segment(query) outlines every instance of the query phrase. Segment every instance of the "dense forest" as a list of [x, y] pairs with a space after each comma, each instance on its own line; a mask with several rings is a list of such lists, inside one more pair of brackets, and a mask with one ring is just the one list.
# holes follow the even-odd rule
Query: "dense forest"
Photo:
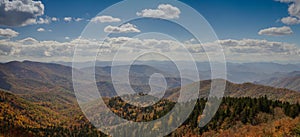
[[[201, 120], [202, 111], [207, 101], [206, 99], [199, 99], [193, 111], [187, 120], [179, 128], [167, 136], [224, 136], [228, 135], [253, 136], [263, 135], [270, 136], [300, 136], [300, 116], [299, 118], [300, 107], [299, 103], [293, 104], [286, 102], [268, 100], [266, 96], [265, 97], [255, 98], [246, 97], [240, 98], [225, 97], [222, 101], [221, 106], [211, 121], [205, 126], [199, 129], [198, 125]], [[82, 119], [81, 122], [73, 123], [69, 125], [60, 123], [51, 118], [60, 115], [52, 114], [48, 114], [47, 110], [31, 104], [8, 93], [5, 93], [0, 95], [0, 118], [1, 122], [0, 127], [0, 135], [3, 136], [55, 136], [106, 136], [90, 124], [81, 114], [73, 115], [74, 119]], [[145, 108], [138, 108], [130, 105], [121, 100], [118, 96], [110, 99], [106, 103], [114, 113], [126, 119], [133, 121], [148, 121], [159, 118], [169, 112], [173, 108], [174, 103], [164, 99], [153, 106]], [[115, 130], [120, 132], [120, 135], [126, 133], [126, 131], [122, 131], [122, 126], [116, 126]], [[174, 115], [167, 123], [171, 123], [177, 119]], [[39, 115], [29, 115], [32, 113], [36, 113]], [[131, 133], [134, 133], [138, 131], [132, 130]], [[27, 107], [30, 106], [30, 109], [24, 108], [23, 107]], [[185, 103], [184, 105], [189, 105], [189, 103]]]

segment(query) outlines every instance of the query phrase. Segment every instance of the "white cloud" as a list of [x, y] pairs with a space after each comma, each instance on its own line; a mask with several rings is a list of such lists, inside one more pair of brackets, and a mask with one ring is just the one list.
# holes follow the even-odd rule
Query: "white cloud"
[[24, 45], [30, 45], [35, 44], [40, 42], [33, 38], [29, 37], [18, 41], [20, 43]]
[[45, 17], [47, 18], [40, 18], [36, 20], [36, 24], [50, 24], [51, 22], [51, 18], [49, 17]]
[[46, 59], [51, 57], [62, 61], [66, 58], [71, 59], [73, 56], [76, 45], [78, 49], [84, 52], [82, 56], [88, 56], [95, 55], [98, 51], [99, 45], [103, 44], [102, 43], [101, 41], [84, 39], [77, 39], [65, 42], [51, 41], [39, 41], [33, 38], [27, 38], [25, 39], [16, 41], [12, 41], [7, 39], [0, 40], [0, 57], [10, 58], [14, 60], [17, 58], [21, 58], [26, 59], [30, 58], [39, 60], [42, 59]]
[[9, 38], [16, 37], [20, 34], [19, 33], [11, 29], [1, 29], [0, 27], [0, 37], [4, 37]]
[[300, 24], [300, 20], [298, 18], [292, 17], [284, 17], [286, 18], [282, 18], [281, 21], [281, 22], [285, 24], [290, 25]]
[[[268, 61], [277, 62], [291, 62], [295, 61], [300, 63], [299, 59], [300, 51], [299, 47], [297, 45], [283, 42], [277, 42], [264, 40], [254, 39], [245, 39], [239, 40], [228, 39], [224, 40], [221, 40], [213, 42], [200, 44], [186, 44], [188, 50], [192, 53], [195, 58], [206, 58], [205, 53], [212, 54], [216, 53], [213, 52], [220, 49], [212, 49], [209, 47], [217, 47], [217, 45], [222, 45], [227, 61], [240, 62], [258, 62], [265, 61], [270, 62]], [[209, 49], [206, 51], [203, 49]]]
[[69, 37], [65, 37], [66, 40], [69, 40], [71, 38]]
[[111, 17], [113, 16], [98, 16], [94, 17], [91, 21], [91, 22], [95, 23], [99, 23], [114, 22], [120, 22], [121, 20], [122, 19]]
[[[28, 38], [21, 40], [17, 41], [5, 40], [0, 40], [0, 56], [9, 56], [13, 58], [16, 57], [22, 57], [26, 58], [29, 57], [41, 59], [40, 58], [54, 57], [61, 58], [65, 57], [72, 58], [74, 53], [75, 46], [77, 46], [77, 50], [84, 52], [80, 55], [85, 56], [90, 56], [99, 53], [114, 53], [121, 46], [126, 42], [128, 42], [128, 53], [132, 52], [136, 52], [141, 49], [154, 49], [158, 51], [170, 51], [176, 48], [177, 42], [169, 40], [163, 40], [147, 39], [143, 40], [136, 38], [120, 37], [115, 38], [108, 38], [105, 42], [97, 40], [79, 39], [72, 40], [67, 42], [47, 41], [38, 41], [33, 38]], [[101, 49], [98, 53], [99, 48], [99, 45], [102, 45]]]
[[288, 9], [289, 13], [291, 16], [296, 16], [294, 17], [300, 18], [300, 0], [296, 0], [291, 4], [290, 4]]
[[142, 50], [150, 50], [160, 52], [164, 52], [177, 51], [177, 50], [180, 45], [180, 43], [176, 41], [170, 40], [166, 40], [148, 39], [131, 38], [127, 37], [113, 37], [115, 38], [110, 38], [105, 41], [104, 44], [105, 46], [110, 47], [110, 52], [114, 52], [115, 51], [120, 47], [126, 47], [123, 49], [129, 50], [125, 52], [127, 53], [131, 53], [138, 52]]
[[64, 17], [64, 21], [67, 22], [71, 22], [72, 21], [72, 17]]
[[[230, 40], [220, 40], [219, 42], [224, 48], [224, 50], [227, 61], [251, 62], [259, 62], [264, 61], [271, 62], [269, 61], [276, 62], [287, 62], [289, 63], [295, 61], [295, 62], [299, 62], [300, 49], [296, 46], [298, 45], [282, 42], [277, 42], [264, 40], [252, 39], [232, 40], [228, 39]], [[204, 45], [209, 46], [209, 43]]]
[[199, 42], [194, 38], [191, 39], [184, 42], [186, 44], [195, 44]]
[[40, 32], [45, 32], [45, 29], [43, 28], [38, 28], [37, 31]]
[[222, 45], [224, 49], [225, 55], [240, 54], [249, 55], [248, 57], [259, 54], [262, 55], [300, 55], [300, 49], [294, 44], [279, 42], [255, 39], [249, 39], [235, 40], [229, 39], [206, 43], [202, 43], [200, 44], [195, 42], [191, 43], [180, 43], [176, 41], [172, 40], [168, 40], [146, 39], [131, 38], [125, 37], [118, 37], [114, 38], [110, 38], [106, 40], [104, 45], [108, 46], [112, 52], [122, 46], [127, 47], [128, 53], [143, 50], [153, 50], [159, 52], [181, 52], [181, 44], [185, 45], [190, 52], [194, 54], [204, 54], [207, 52], [213, 53], [220, 49], [212, 49], [218, 47], [218, 45]]
[[289, 3], [297, 1], [295, 0], [274, 0], [276, 1], [284, 3]]
[[24, 26], [37, 23], [36, 22], [36, 18], [44, 14], [44, 6], [42, 2], [41, 1], [25, 0], [1, 0], [0, 3], [0, 25], [13, 26]]
[[38, 17], [44, 15], [44, 6], [42, 2], [41, 1], [25, 0], [12, 0], [14, 1], [7, 0], [3, 0], [1, 1], [0, 2], [0, 25], [11, 26], [24, 26], [34, 24], [50, 24], [52, 20], [51, 18], [47, 16], [43, 17]]
[[295, 44], [291, 44], [282, 42], [276, 42], [264, 40], [252, 39], [248, 39], [236, 40], [229, 39], [225, 40], [221, 40], [211, 43], [204, 43], [203, 46], [210, 47], [213, 45], [220, 44], [224, 47], [226, 53], [229, 54], [233, 54], [231, 53], [238, 54], [266, 54], [270, 55], [275, 54], [282, 54], [289, 55], [293, 54], [294, 55], [298, 55], [300, 54], [300, 50]]
[[82, 18], [75, 18], [74, 20], [77, 22], [82, 21], [84, 19]]
[[135, 25], [128, 23], [126, 24], [124, 24], [118, 27], [119, 26], [112, 26], [110, 25], [104, 28], [104, 32], [111, 33], [130, 33], [137, 32], [141, 32]]
[[51, 21], [56, 22], [60, 20], [56, 17], [52, 17], [51, 20]]
[[[143, 39], [124, 37], [116, 37], [114, 38], [108, 38], [104, 41], [85, 39], [76, 39], [65, 42], [49, 41], [39, 41], [33, 38], [27, 38], [22, 40], [14, 41], [7, 39], [0, 40], [0, 55], [1, 59], [6, 58], [16, 59], [17, 58], [22, 58], [26, 59], [31, 58], [39, 60], [42, 59], [51, 60], [53, 57], [57, 60], [64, 61], [64, 59], [72, 60], [75, 48], [77, 45], [77, 51], [81, 51], [80, 54], [83, 58], [93, 56], [97, 54], [101, 55], [101, 57], [112, 56], [123, 46], [123, 50], [126, 55], [135, 55], [135, 53], [140, 53], [144, 51], [152, 51], [161, 53], [174, 54], [179, 55], [178, 58], [180, 61], [180, 53], [183, 52], [180, 47], [182, 43], [172, 40]], [[272, 61], [276, 60], [287, 61], [296, 60], [300, 53], [300, 49], [294, 44], [287, 43], [253, 39], [248, 39], [236, 40], [228, 39], [207, 43], [198, 44], [196, 43], [183, 43], [190, 52], [196, 57], [200, 56], [207, 57], [204, 49], [209, 49], [206, 52], [212, 54], [219, 49], [211, 49], [209, 48], [221, 44], [224, 48], [224, 52], [227, 59], [243, 61], [245, 62], [250, 61]], [[99, 49], [100, 44], [101, 45], [100, 52]]]
[[275, 0], [283, 3], [288, 3], [289, 5], [288, 12], [290, 16], [288, 17], [283, 18], [282, 17], [281, 22], [285, 24], [290, 25], [300, 24], [300, 0]]
[[0, 40], [0, 52], [3, 55], [14, 57], [18, 57], [22, 56], [26, 58], [27, 57], [41, 58], [42, 57], [56, 56], [60, 57], [65, 56], [71, 56], [73, 51], [73, 46], [72, 46], [68, 43], [62, 43], [54, 41], [38, 41], [33, 38], [27, 38], [22, 40], [16, 41]]
[[169, 4], [161, 4], [156, 8], [158, 9], [145, 9], [140, 12], [136, 12], [137, 16], [148, 17], [156, 18], [171, 19], [175, 19], [179, 18], [180, 13], [181, 13], [180, 9]]
[[287, 26], [282, 26], [284, 27], [273, 27], [265, 29], [260, 30], [258, 33], [259, 35], [263, 35], [276, 36], [280, 36], [289, 35], [293, 34], [293, 32], [291, 28]]

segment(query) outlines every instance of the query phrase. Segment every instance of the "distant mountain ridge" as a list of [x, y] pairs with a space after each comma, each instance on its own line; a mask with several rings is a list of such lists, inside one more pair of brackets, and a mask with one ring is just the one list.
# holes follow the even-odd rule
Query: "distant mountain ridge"
[[[300, 103], [300, 92], [282, 88], [276, 88], [268, 86], [258, 85], [251, 83], [236, 84], [228, 81], [226, 81], [226, 85], [224, 93], [224, 97], [237, 97], [235, 98], [244, 97], [258, 98], [260, 97], [267, 96], [268, 99], [275, 100], [285, 101], [293, 103]], [[210, 92], [211, 86], [211, 81], [213, 80], [203, 80], [205, 81], [200, 81], [199, 98], [207, 98]], [[171, 99], [172, 100], [177, 99], [178, 95], [179, 97], [179, 92], [180, 88], [176, 88], [174, 89], [170, 89], [168, 90], [172, 90], [168, 92], [167, 98]], [[187, 87], [190, 85], [187, 85], [183, 87]]]
[[293, 90], [298, 91], [300, 92], [300, 71], [293, 71], [295, 72], [285, 73], [281, 73], [276, 76], [270, 78], [255, 82], [255, 83], [265, 85], [281, 88], [285, 88]]
[[[27, 61], [21, 62], [13, 61], [15, 62], [1, 63], [0, 66], [0, 88], [11, 91], [18, 94], [23, 94], [41, 92], [47, 92], [59, 89], [68, 91], [73, 92], [72, 85], [72, 68], [70, 67], [57, 64], [49, 63], [43, 63]], [[131, 79], [132, 85], [135, 89], [144, 90], [149, 90], [148, 80], [150, 75], [154, 73], [159, 73], [166, 74], [166, 76], [172, 76], [159, 69], [157, 69], [151, 66], [143, 65], [135, 65], [131, 67], [132, 77]], [[103, 88], [100, 90], [107, 92], [103, 94], [110, 96], [115, 94], [111, 92], [114, 91], [110, 76], [110, 67], [96, 67], [96, 77], [99, 88]], [[180, 78], [172, 77], [166, 77], [168, 84], [169, 88], [174, 88], [180, 86]], [[253, 87], [260, 89], [265, 89], [277, 91], [279, 89], [262, 86], [257, 85], [248, 83], [249, 84], [240, 84], [243, 85], [248, 85], [247, 88], [250, 89]], [[299, 71], [296, 71], [285, 76], [291, 77], [291, 80], [299, 76]], [[234, 86], [235, 88], [238, 84], [227, 82], [229, 87]], [[298, 81], [292, 81], [291, 84], [298, 86]], [[117, 69], [122, 69], [126, 68], [126, 66], [118, 66]], [[207, 88], [207, 84], [203, 84], [201, 83], [202, 87]], [[88, 67], [83, 69], [89, 69]]]
[[[59, 89], [63, 89], [68, 91], [73, 92], [72, 77], [72, 68], [68, 66], [61, 65], [52, 63], [45, 63], [26, 61], [22, 62], [14, 61], [13, 62], [3, 63], [0, 64], [0, 89], [5, 89], [17, 94], [25, 94], [41, 92], [48, 92]], [[180, 78], [172, 77], [172, 75], [162, 71], [146, 65], [133, 65], [130, 69], [130, 81], [133, 87], [137, 89], [144, 90], [149, 90], [150, 88], [148, 84], [150, 76], [155, 73], [160, 73], [165, 75], [167, 82], [169, 88], [176, 87], [180, 86], [181, 80]], [[96, 67], [95, 69], [96, 77], [96, 81], [100, 90], [104, 92], [105, 95], [115, 95], [110, 92], [114, 90], [113, 88], [110, 74], [111, 68], [107, 66], [105, 67]], [[83, 68], [81, 69], [73, 69], [76, 71], [83, 73], [89, 73], [91, 70], [91, 68]], [[116, 70], [123, 70], [128, 66], [116, 66]], [[122, 76], [124, 74], [116, 74]], [[103, 87], [102, 85], [108, 85]]]
[[[228, 80], [236, 83], [253, 82], [263, 80], [267, 78], [270, 78], [274, 76], [274, 74], [281, 73], [287, 73], [295, 71], [300, 71], [300, 64], [283, 64], [268, 62], [262, 62], [240, 63], [234, 63], [228, 62], [226, 63], [227, 69], [227, 78]], [[169, 61], [137, 61], [136, 63], [137, 65], [142, 64], [147, 64], [147, 65], [155, 68], [162, 71], [167, 72], [178, 77], [179, 76], [179, 72], [176, 67], [174, 63]], [[206, 80], [211, 79], [210, 73], [211, 71], [210, 63], [208, 62], [195, 62], [198, 69], [201, 80]], [[189, 66], [190, 63], [185, 62], [187, 61], [180, 61], [176, 63], [181, 63], [184, 67], [182, 71], [186, 73], [190, 73], [190, 68], [194, 67], [193, 66]], [[107, 61], [97, 61], [95, 66], [103, 67], [107, 66], [111, 66], [111, 62]], [[84, 66], [88, 67], [88, 64], [92, 64], [94, 63], [86, 62], [81, 62], [79, 66]], [[67, 65], [72, 67], [72, 63], [66, 62], [59, 62], [57, 63]], [[220, 62], [215, 64], [220, 65]], [[127, 63], [122, 63], [125, 64]]]

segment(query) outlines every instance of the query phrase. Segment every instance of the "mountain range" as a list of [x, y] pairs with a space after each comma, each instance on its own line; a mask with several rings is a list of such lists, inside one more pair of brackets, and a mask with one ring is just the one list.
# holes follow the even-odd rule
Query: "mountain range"
[[[72, 85], [72, 68], [68, 66], [61, 65], [52, 63], [46, 63], [32, 62], [28, 61], [20, 62], [14, 61], [0, 64], [0, 88], [6, 90], [10, 91], [17, 94], [24, 94], [42, 92], [50, 92], [58, 89], [73, 92]], [[164, 75], [169, 89], [180, 87], [181, 80], [185, 80], [187, 84], [188, 83], [192, 83], [192, 81], [185, 79], [181, 79], [169, 72], [166, 72], [158, 68], [152, 66], [142, 65], [132, 65], [130, 69], [129, 77], [132, 88], [133, 87], [140, 90], [150, 90], [150, 86], [147, 84], [151, 75], [155, 73], [160, 73]], [[297, 79], [299, 79], [299, 71], [295, 71], [290, 73], [283, 72], [277, 73], [277, 77], [255, 83], [258, 84], [267, 85], [275, 87], [283, 88], [287, 88], [293, 90], [298, 91], [299, 85]], [[102, 91], [106, 91], [108, 96], [113, 96], [114, 89], [112, 83], [110, 76], [111, 71], [111, 67], [108, 66], [104, 67], [95, 67], [96, 79], [97, 85], [103, 89]], [[88, 67], [87, 68], [75, 69], [75, 71], [81, 71], [85, 73], [91, 72], [92, 68]], [[124, 72], [128, 66], [118, 66], [113, 68], [120, 72]], [[202, 84], [207, 82], [202, 82], [201, 86], [205, 88], [210, 84]], [[250, 85], [250, 83], [243, 84], [244, 85], [249, 85], [249, 87], [256, 87], [259, 85]], [[288, 66], [291, 70], [296, 69], [293, 65]], [[232, 83], [227, 81], [227, 87], [231, 87]], [[275, 70], [277, 71], [281, 69], [281, 67]], [[251, 72], [248, 68], [247, 71]]]
[[[295, 71], [300, 71], [300, 64], [283, 64], [268, 62], [263, 62], [241, 63], [235, 63], [227, 62], [225, 64], [227, 68], [227, 80], [231, 81], [235, 83], [253, 82], [263, 80], [274, 77], [279, 73], [289, 73]], [[164, 72], [167, 72], [173, 76], [179, 77], [180, 74], [174, 63], [169, 61], [138, 61], [133, 64], [136, 65], [142, 65], [151, 66], [151, 67]], [[195, 62], [195, 66], [196, 65], [199, 72], [200, 80], [207, 80], [211, 79], [210, 72], [211, 74], [211, 67], [209, 62]], [[183, 65], [185, 67], [181, 69], [182, 73], [189, 73], [192, 67], [190, 62], [180, 61], [176, 63]], [[106, 61], [99, 61], [95, 62], [96, 67], [104, 67], [111, 66], [112, 62]], [[95, 63], [88, 62], [80, 62], [78, 63], [79, 68], [86, 67], [91, 67], [90, 65]], [[54, 62], [60, 64], [72, 67], [72, 63], [68, 62]], [[117, 64], [128, 64], [128, 62], [117, 62]], [[217, 65], [223, 65], [220, 63], [214, 63]]]
[[275, 76], [267, 79], [266, 79], [255, 82], [255, 83], [259, 84], [272, 86], [274, 87], [285, 88], [297, 91], [300, 91], [300, 71], [293, 71], [295, 72], [285, 73], [278, 73], [274, 75]]
[[[0, 135], [9, 136], [20, 136], [22, 131], [28, 133], [28, 136], [34, 136], [34, 131], [45, 131], [35, 136], [42, 136], [49, 133], [61, 134], [61, 137], [65, 135], [67, 130], [69, 136], [79, 136], [80, 134], [87, 135], [86, 131], [91, 134], [96, 135], [103, 134], [98, 132], [87, 120], [77, 104], [76, 97], [73, 91], [72, 84], [72, 67], [51, 63], [44, 63], [27, 61], [21, 62], [14, 61], [0, 64], [0, 101], [1, 107], [0, 112], [1, 130]], [[281, 87], [264, 86], [256, 83], [245, 83], [237, 84], [226, 80], [225, 97], [233, 98], [233, 100], [241, 98], [252, 98], [254, 102], [259, 98], [266, 97], [271, 100], [276, 101], [289, 102], [285, 105], [291, 104], [293, 109], [295, 109], [292, 104], [300, 103], [300, 92]], [[161, 73], [165, 75], [167, 80], [168, 86], [165, 97], [170, 102], [176, 100], [179, 95], [180, 85], [180, 79], [171, 73], [167, 73], [160, 69], [152, 66], [142, 65], [131, 66], [130, 76], [133, 82], [131, 86], [139, 93], [147, 93], [150, 89], [146, 82], [153, 73]], [[110, 66], [101, 67], [97, 66], [96, 73], [97, 85], [106, 102], [109, 102], [110, 99], [114, 100], [117, 95], [114, 90], [114, 87], [110, 78]], [[211, 86], [211, 80], [200, 81], [200, 97], [204, 98], [208, 96]], [[293, 77], [298, 76], [299, 72], [281, 72], [279, 78], [290, 77], [292, 82], [296, 82]], [[188, 127], [189, 123], [175, 131], [182, 134], [187, 132], [194, 133], [194, 128]], [[297, 126], [299, 118], [287, 120], [285, 116], [276, 113], [272, 115], [280, 116], [286, 120], [295, 123], [293, 126]], [[213, 130], [203, 130], [203, 135], [216, 132], [221, 135], [219, 127]], [[80, 69], [74, 71], [87, 72], [92, 68], [82, 68]], [[233, 130], [230, 125], [225, 131], [231, 133]], [[275, 120], [284, 120], [273, 117], [270, 122], [279, 122]], [[266, 128], [262, 121], [261, 125], [250, 125]], [[129, 66], [119, 66], [118, 69], [123, 69]], [[261, 112], [263, 117], [270, 118], [269, 115], [266, 115]], [[118, 114], [132, 118], [130, 114], [124, 115], [121, 113]], [[225, 104], [221, 109], [227, 108]], [[292, 110], [296, 114], [300, 112]], [[190, 85], [183, 85], [184, 88]], [[280, 107], [284, 107], [283, 103]], [[244, 127], [247, 125], [239, 125]], [[188, 81], [192, 84], [194, 82]], [[78, 133], [75, 135], [72, 133]]]

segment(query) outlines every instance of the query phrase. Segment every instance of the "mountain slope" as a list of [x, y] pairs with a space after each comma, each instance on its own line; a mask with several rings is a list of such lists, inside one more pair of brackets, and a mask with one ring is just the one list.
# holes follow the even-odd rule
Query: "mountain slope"
[[[17, 94], [30, 94], [42, 92], [50, 92], [55, 90], [61, 88], [68, 91], [73, 91], [72, 84], [72, 69], [73, 68], [57, 64], [47, 63], [43, 63], [26, 61], [22, 62], [14, 61], [12, 62], [4, 63], [0, 63], [0, 89], [5, 89]], [[172, 77], [171, 75], [154, 68], [150, 66], [144, 65], [132, 65], [130, 71], [130, 81], [133, 86], [141, 90], [150, 88], [148, 85], [150, 76], [155, 73], [160, 73], [165, 75], [168, 88], [172, 88], [180, 86], [181, 80], [180, 78]], [[110, 75], [111, 71], [111, 67], [96, 67], [96, 79], [97, 83], [106, 83], [110, 84], [112, 80]], [[83, 68], [84, 71], [73, 69], [76, 71], [80, 71], [84, 76], [83, 72], [89, 73], [91, 70], [91, 68]], [[117, 71], [122, 72], [122, 70], [126, 69], [126, 66], [117, 66], [116, 69]], [[113, 86], [107, 86], [111, 87], [104, 92], [113, 91]], [[123, 74], [116, 74], [119, 76], [124, 79]], [[182, 79], [188, 82], [190, 81], [186, 79]], [[145, 91], [136, 91], [139, 92], [147, 92]], [[107, 95], [111, 95], [111, 93], [107, 93]]]
[[[21, 97], [4, 91], [0, 91], [0, 114], [1, 128], [0, 137], [2, 133], [6, 136], [43, 136], [47, 135], [52, 136], [86, 136], [89, 134], [96, 136], [102, 135], [98, 132], [88, 122], [84, 117], [80, 109], [75, 103], [75, 98], [70, 92], [55, 90], [57, 91], [29, 94]], [[279, 135], [292, 135], [297, 133], [295, 127], [300, 118], [291, 119], [299, 115], [299, 105], [270, 101], [263, 97], [254, 99], [249, 98], [230, 98], [228, 97], [224, 99], [222, 104], [214, 118], [206, 127], [199, 129], [197, 120], [201, 117], [201, 113], [206, 101], [205, 99], [200, 99], [194, 111], [186, 122], [175, 131], [170, 134], [170, 136], [189, 136], [209, 136], [216, 133], [222, 136], [234, 132], [237, 126], [240, 130], [245, 130], [244, 135], [268, 135], [261, 132], [253, 134], [257, 127], [268, 130], [268, 134]], [[117, 96], [106, 101], [111, 109], [116, 114], [126, 118], [139, 121], [144, 118], [151, 120], [153, 119], [152, 112], [155, 111], [159, 114], [165, 114], [168, 109], [172, 106], [172, 102], [166, 100], [162, 102], [163, 106], [158, 104], [158, 107], [151, 107], [146, 109], [138, 109], [129, 105], [123, 104]], [[227, 86], [228, 96], [233, 96], [238, 97], [258, 94], [255, 97], [267, 95], [271, 98], [280, 98], [276, 95], [270, 94], [275, 88], [267, 87], [248, 83], [244, 84], [235, 84], [227, 82]], [[278, 133], [269, 128], [267, 123], [275, 123], [286, 119], [292, 123], [285, 128], [281, 128], [282, 124], [278, 124], [280, 133]], [[297, 99], [300, 93], [288, 90], [283, 92], [286, 97], [281, 98], [284, 100], [293, 96]], [[210, 81], [202, 81], [202, 95], [206, 94], [206, 90], [209, 89]], [[121, 131], [121, 126], [116, 126], [116, 130]], [[114, 120], [107, 117], [108, 123]], [[139, 112], [145, 110], [147, 114]], [[171, 122], [177, 119], [172, 118]], [[260, 94], [258, 92], [266, 91]], [[250, 93], [244, 95], [247, 91]], [[22, 132], [17, 134], [14, 132]], [[120, 109], [120, 106], [125, 106]], [[166, 106], [166, 109], [161, 108]], [[293, 103], [295, 100], [291, 100]]]
[[0, 64], [0, 88], [11, 91], [15, 93], [24, 94], [22, 93], [42, 92], [46, 92], [57, 87], [62, 87], [66, 89], [71, 91], [72, 87], [72, 80], [71, 76], [72, 70], [70, 67], [54, 64], [46, 63], [42, 63], [26, 61], [22, 62], [15, 61], [11, 62], [5, 63]]
[[[256, 98], [266, 96], [269, 98], [267, 99], [284, 101], [295, 103], [300, 102], [300, 93], [298, 92], [287, 89], [280, 88], [276, 88], [268, 86], [258, 85], [250, 83], [237, 84], [227, 81], [226, 82], [226, 86], [224, 94], [224, 96], [235, 97], [247, 97]], [[211, 85], [211, 80], [200, 81], [200, 88], [199, 93], [200, 97], [208, 97], [210, 91]], [[179, 92], [180, 88], [176, 88], [174, 89], [170, 89], [169, 94], [168, 96], [167, 94], [167, 98], [169, 98], [172, 100], [176, 99], [179, 95]]]
[[[0, 90], [0, 136], [11, 137], [17, 137], [50, 136], [105, 136], [105, 135], [92, 126], [84, 116], [79, 108], [76, 104], [71, 104], [67, 105], [55, 103], [55, 100], [61, 100], [58, 98], [53, 98], [50, 102], [44, 101], [53, 97], [45, 97], [49, 95], [42, 96], [34, 95], [30, 100], [24, 99], [17, 95], [12, 94], [7, 91]], [[43, 100], [34, 100], [35, 97], [41, 98]], [[57, 96], [58, 93], [52, 93]], [[37, 93], [40, 94], [47, 94], [45, 93]]]
[[254, 83], [276, 87], [283, 88], [292, 89], [290, 90], [300, 91], [300, 71], [294, 71], [294, 72], [283, 74], [278, 74], [278, 75], [268, 79], [262, 80]]
[[46, 107], [43, 107], [36, 105], [33, 103], [24, 99], [14, 95], [1, 90], [0, 91], [0, 118], [1, 124], [0, 122], [1, 127], [10, 125], [13, 126], [21, 126], [25, 125], [29, 127], [46, 127], [49, 125], [57, 125], [63, 122], [66, 117], [62, 117], [57, 113]]

